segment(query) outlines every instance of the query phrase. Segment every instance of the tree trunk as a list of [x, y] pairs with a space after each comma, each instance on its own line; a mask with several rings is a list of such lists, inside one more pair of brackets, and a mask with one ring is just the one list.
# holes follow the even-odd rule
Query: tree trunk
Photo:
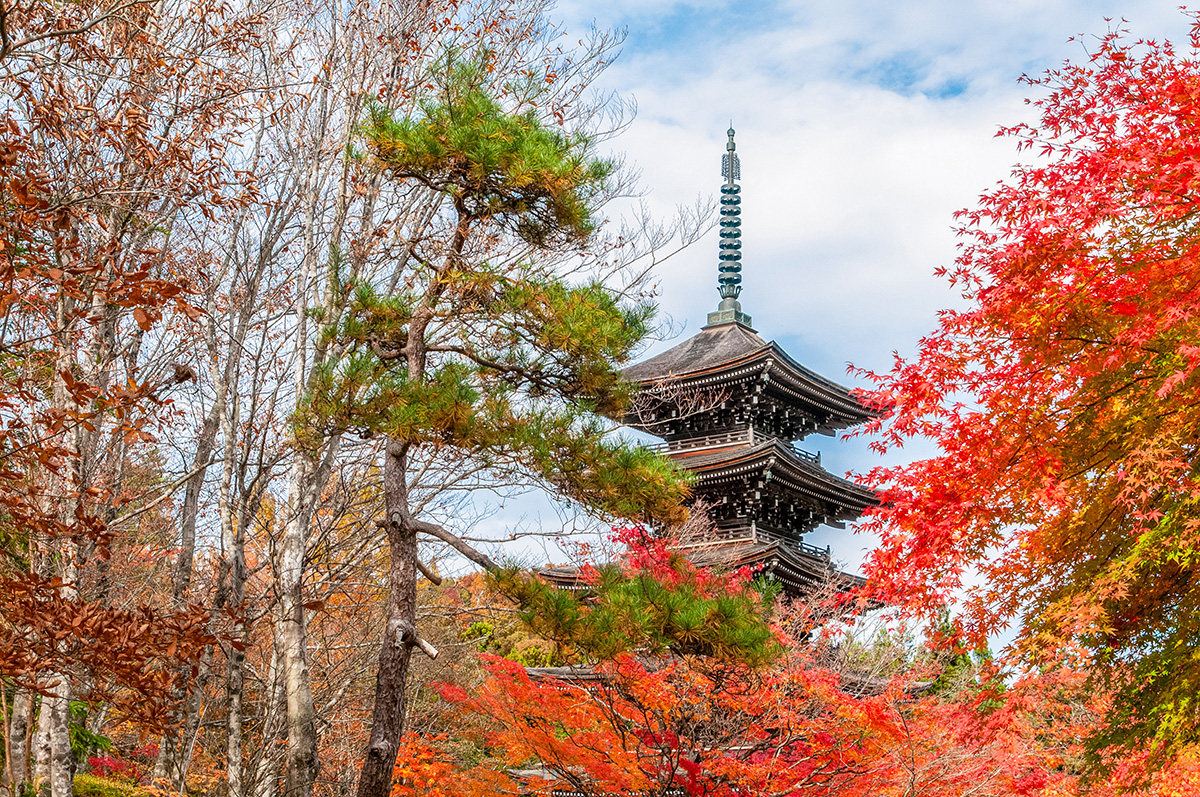
[[[226, 777], [228, 797], [241, 797], [243, 792], [242, 729], [243, 676], [244, 652], [237, 647], [248, 637], [245, 621], [245, 609], [244, 510], [235, 512], [233, 504], [233, 488], [240, 404], [239, 397], [235, 394], [224, 406], [221, 415], [221, 427], [225, 442], [219, 494], [219, 510], [222, 540], [222, 550], [218, 581], [217, 611], [227, 608], [235, 618], [233, 632], [235, 638], [228, 648], [226, 678]], [[245, 504], [245, 495], [238, 500], [239, 508]], [[230, 361], [234, 361], [235, 353], [230, 352]]]
[[219, 387], [220, 395], [206, 416], [192, 462], [192, 475], [186, 483], [180, 526], [180, 547], [175, 569], [172, 587], [174, 603], [177, 608], [182, 608], [187, 603], [187, 594], [191, 584], [194, 559], [197, 520], [199, 513], [200, 495], [206, 478], [219, 424], [219, 417], [223, 410], [224, 390]]
[[266, 716], [262, 724], [261, 742], [254, 767], [253, 779], [250, 784], [252, 797], [274, 797], [278, 792], [278, 783], [277, 772], [278, 758], [274, 751], [277, 746], [274, 742], [279, 737], [278, 717], [282, 715], [281, 709], [284, 701], [280, 671], [281, 658], [277, 638], [273, 644], [272, 654], [267, 682], [269, 690], [269, 694], [265, 701], [267, 707]]
[[70, 686], [65, 677], [60, 677], [58, 685], [52, 690], [53, 695], [43, 699], [43, 710], [49, 715], [50, 793], [51, 797], [72, 797], [72, 784], [74, 765], [69, 735], [69, 712]]
[[[186, 779], [190, 765], [192, 747], [198, 734], [204, 709], [203, 693], [212, 671], [213, 651], [211, 645], [205, 647], [199, 663], [198, 674], [191, 682], [186, 696], [180, 729], [177, 734], [163, 739], [164, 745], [171, 744], [165, 758], [162, 749], [155, 763], [154, 779], [160, 789], [181, 792], [185, 789]], [[160, 762], [164, 768], [159, 770]]]
[[10, 794], [14, 797], [20, 797], [23, 791], [24, 785], [29, 779], [29, 753], [28, 742], [33, 710], [33, 695], [28, 689], [17, 687], [14, 697], [8, 737], [8, 750], [10, 767]]
[[186, 790], [186, 779], [202, 723], [205, 706], [202, 697], [202, 685], [211, 669], [211, 646], [206, 655], [208, 660], [202, 664], [200, 679], [196, 687], [189, 695], [189, 702], [184, 724], [175, 753], [174, 765], [171, 771], [171, 790], [182, 795]]
[[277, 553], [276, 576], [279, 593], [277, 626], [287, 698], [288, 738], [284, 777], [284, 797], [311, 797], [316, 776], [318, 771], [316, 717], [307, 662], [307, 627], [302, 592], [303, 562], [313, 499], [309, 494], [317, 477], [316, 462], [304, 452], [297, 452], [294, 460], [288, 501], [289, 517]]
[[162, 788], [166, 786], [174, 759], [174, 751], [179, 742], [178, 735], [165, 734], [159, 738], [159, 750], [156, 756], [151, 774], [151, 785], [157, 788]]
[[228, 797], [242, 797], [244, 792], [243, 777], [243, 715], [245, 646], [249, 644], [249, 629], [246, 622], [245, 591], [246, 569], [244, 554], [244, 532], [240, 527], [235, 535], [236, 543], [230, 570], [230, 604], [236, 615], [233, 631], [234, 639], [228, 650], [227, 679], [227, 734], [226, 757]]
[[42, 696], [39, 702], [36, 731], [33, 738], [34, 770], [34, 780], [39, 789], [39, 794], [45, 794], [49, 785], [51, 752], [50, 743], [51, 734], [50, 730], [51, 714], [48, 697]]
[[299, 579], [295, 578], [291, 589], [281, 595], [277, 629], [284, 649], [283, 664], [284, 676], [287, 686], [288, 746], [285, 764], [284, 797], [311, 797], [318, 768], [315, 714], [306, 656], [306, 621], [300, 593]]
[[385, 453], [384, 490], [390, 556], [388, 616], [380, 652], [371, 733], [358, 787], [358, 797], [387, 797], [391, 790], [393, 773], [405, 719], [405, 685], [416, 634], [417, 536], [409, 511], [406, 471], [408, 444], [392, 438], [388, 443]]

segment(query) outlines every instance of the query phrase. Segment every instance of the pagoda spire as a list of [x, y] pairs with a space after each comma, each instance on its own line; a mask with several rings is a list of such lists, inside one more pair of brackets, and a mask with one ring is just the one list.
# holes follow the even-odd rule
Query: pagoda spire
[[707, 326], [736, 322], [750, 328], [752, 318], [742, 312], [738, 298], [741, 291], [741, 274], [740, 187], [737, 182], [740, 178], [740, 161], [736, 153], [735, 132], [731, 125], [727, 133], [728, 137], [725, 154], [722, 159], [722, 176], [726, 179], [721, 188], [721, 206], [718, 291], [721, 298], [717, 311], [707, 315]]

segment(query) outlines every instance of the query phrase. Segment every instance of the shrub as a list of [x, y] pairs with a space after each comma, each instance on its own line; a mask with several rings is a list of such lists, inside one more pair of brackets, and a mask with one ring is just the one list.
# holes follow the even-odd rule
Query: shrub
[[138, 769], [133, 764], [111, 756], [92, 756], [87, 759], [92, 773], [99, 777], [131, 783], [136, 783], [140, 776]]
[[86, 774], [80, 774], [75, 777], [73, 784], [73, 796], [78, 797], [150, 797], [150, 790], [139, 787], [134, 783], [124, 779], [114, 779]]

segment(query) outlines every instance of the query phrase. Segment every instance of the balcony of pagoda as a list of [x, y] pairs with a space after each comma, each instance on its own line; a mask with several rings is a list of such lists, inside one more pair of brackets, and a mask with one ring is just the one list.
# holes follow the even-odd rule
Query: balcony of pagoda
[[821, 455], [803, 449], [793, 443], [774, 435], [758, 432], [752, 426], [745, 428], [727, 430], [705, 435], [667, 440], [646, 446], [652, 450], [679, 459], [681, 464], [687, 466], [683, 458], [692, 455], [752, 447], [772, 440], [776, 440], [788, 447], [797, 458], [811, 463], [817, 466], [821, 466]]
[[723, 528], [739, 522], [748, 529], [753, 525], [774, 530], [794, 540], [821, 525], [838, 526], [857, 517], [878, 500], [873, 492], [850, 481], [833, 475], [820, 466], [819, 456], [805, 452], [778, 438], [717, 436], [707, 445], [667, 447], [665, 451], [675, 462], [695, 475], [694, 495], [709, 506], [709, 513]]
[[811, 434], [832, 435], [845, 426], [838, 423], [823, 409], [795, 402], [793, 398], [783, 395], [760, 373], [759, 378], [741, 382], [730, 382], [711, 387], [691, 387], [679, 384], [643, 389], [636, 412], [625, 419], [626, 424], [671, 442], [715, 435], [745, 433], [751, 429], [790, 441], [800, 440]]

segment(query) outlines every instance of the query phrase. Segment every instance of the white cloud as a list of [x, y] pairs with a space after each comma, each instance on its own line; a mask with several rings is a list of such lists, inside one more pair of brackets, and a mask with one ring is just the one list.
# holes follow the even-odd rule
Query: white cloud
[[[1033, 117], [1017, 78], [1086, 57], [1086, 48], [1124, 17], [1135, 36], [1185, 41], [1189, 20], [1168, 3], [1100, 0], [913, 0], [733, 2], [678, 2], [674, 0], [611, 0], [603, 5], [576, 0], [559, 7], [570, 31], [590, 24], [629, 29], [625, 52], [604, 77], [605, 87], [636, 98], [640, 114], [626, 134], [611, 142], [641, 168], [651, 207], [666, 216], [672, 207], [718, 191], [726, 127], [732, 118], [743, 166], [744, 307], [763, 336], [776, 339], [800, 361], [843, 383], [846, 362], [885, 370], [895, 349], [907, 354], [936, 321], [935, 312], [957, 298], [931, 272], [955, 259], [954, 211], [974, 204], [981, 193], [1007, 176], [1017, 155], [1011, 141], [994, 138], [997, 128]], [[716, 304], [716, 233], [664, 265], [661, 272], [662, 308], [692, 334]], [[861, 444], [818, 438], [803, 444], [822, 451], [831, 471], [865, 470], [878, 463]], [[856, 567], [870, 541], [823, 529], [811, 541], [834, 546], [834, 556]]]

